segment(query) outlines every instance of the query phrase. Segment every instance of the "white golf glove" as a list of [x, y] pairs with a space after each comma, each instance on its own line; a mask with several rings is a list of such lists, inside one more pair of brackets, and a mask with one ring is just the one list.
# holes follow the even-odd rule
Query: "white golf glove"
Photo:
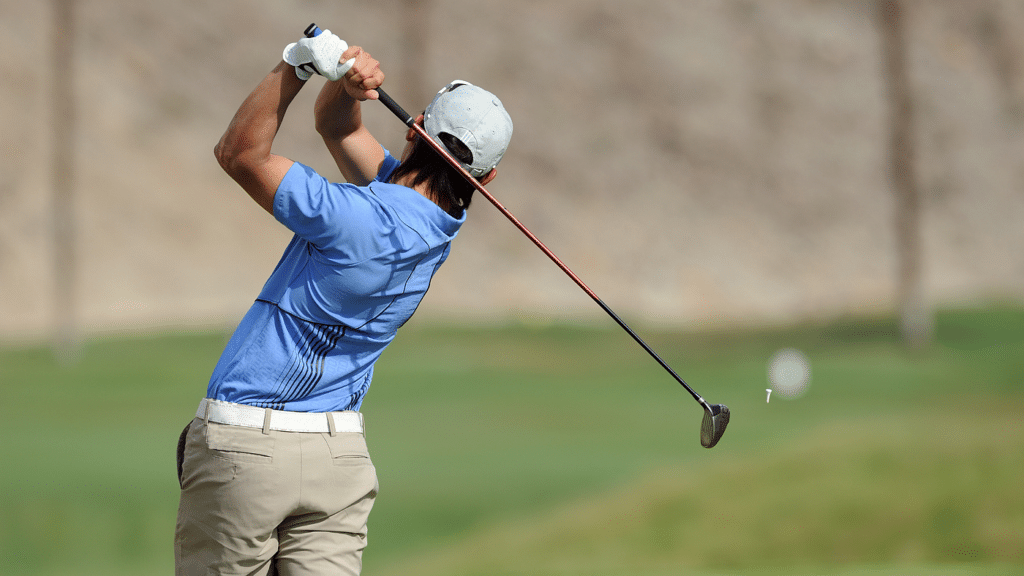
[[313, 73], [317, 73], [332, 81], [340, 80], [354, 63], [354, 58], [341, 64], [340, 57], [348, 47], [347, 43], [329, 30], [323, 30], [320, 34], [312, 38], [303, 38], [286, 46], [283, 53], [283, 60], [287, 63], [294, 66], [297, 77], [304, 81], [309, 79]]

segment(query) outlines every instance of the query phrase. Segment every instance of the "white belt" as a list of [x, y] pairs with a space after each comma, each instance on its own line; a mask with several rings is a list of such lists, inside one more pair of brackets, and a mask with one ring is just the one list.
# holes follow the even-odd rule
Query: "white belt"
[[312, 413], [274, 410], [204, 398], [200, 403], [195, 417], [216, 423], [262, 429], [266, 434], [271, 430], [291, 432], [343, 433], [364, 433], [364, 425], [362, 413], [353, 411], [321, 413]]

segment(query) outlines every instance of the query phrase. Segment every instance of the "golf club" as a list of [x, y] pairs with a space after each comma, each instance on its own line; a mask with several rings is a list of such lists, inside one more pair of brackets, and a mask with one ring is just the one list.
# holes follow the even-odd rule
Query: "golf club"
[[[621, 327], [681, 385], [685, 388], [704, 409], [704, 413], [700, 433], [701, 444], [706, 448], [711, 448], [716, 445], [723, 435], [730, 418], [730, 410], [723, 404], [710, 404], [689, 385], [638, 335], [609, 307], [565, 264], [472, 176], [461, 165], [444, 147], [429, 136], [423, 127], [388, 95], [380, 88], [376, 88], [379, 100], [405, 124], [412, 129], [453, 167], [464, 178], [540, 249]], [[311, 38], [320, 34], [321, 30], [312, 22], [303, 33]]]

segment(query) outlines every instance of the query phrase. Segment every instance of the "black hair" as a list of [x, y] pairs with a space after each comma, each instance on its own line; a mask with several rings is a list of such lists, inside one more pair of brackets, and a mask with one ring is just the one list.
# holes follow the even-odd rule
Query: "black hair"
[[[455, 218], [460, 218], [471, 201], [475, 187], [469, 182], [426, 142], [417, 137], [410, 155], [397, 167], [389, 178], [389, 182], [393, 183], [410, 174], [415, 174], [412, 185], [416, 186], [425, 182], [436, 203], [449, 214]], [[469, 165], [472, 161], [472, 154], [464, 144], [449, 134], [442, 133], [439, 137], [453, 156], [461, 162]]]

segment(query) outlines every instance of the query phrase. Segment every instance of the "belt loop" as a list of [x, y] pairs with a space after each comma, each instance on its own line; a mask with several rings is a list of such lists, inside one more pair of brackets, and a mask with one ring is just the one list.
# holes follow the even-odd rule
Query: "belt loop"
[[211, 409], [211, 403], [209, 399], [204, 399], [203, 401], [205, 405], [204, 408], [204, 425], [209, 426], [209, 420]]
[[262, 429], [263, 434], [268, 435], [270, 434], [270, 430], [272, 410], [270, 408], [266, 408], [265, 411], [263, 428]]
[[364, 416], [362, 412], [356, 412], [356, 414], [358, 414], [360, 422], [361, 433], [365, 436], [366, 433], [365, 428], [365, 421]]
[[326, 413], [327, 420], [329, 432], [329, 435], [333, 437], [337, 435], [336, 428], [336, 424], [334, 418], [334, 414], [329, 412], [330, 413]]

